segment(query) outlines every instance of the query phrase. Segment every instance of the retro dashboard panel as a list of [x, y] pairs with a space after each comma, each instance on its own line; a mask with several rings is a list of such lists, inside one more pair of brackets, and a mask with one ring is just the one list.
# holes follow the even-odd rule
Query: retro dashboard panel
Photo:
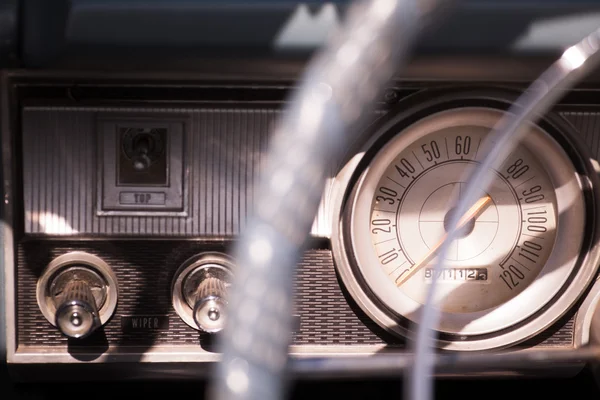
[[[254, 185], [260, 175], [273, 126], [292, 85], [280, 82], [229, 82], [197, 81], [171, 86], [149, 82], [121, 88], [116, 84], [78, 85], [58, 79], [47, 85], [22, 77], [10, 81], [15, 100], [11, 109], [15, 129], [3, 139], [15, 149], [13, 160], [4, 169], [15, 190], [13, 212], [14, 257], [6, 267], [7, 296], [13, 296], [15, 307], [8, 309], [9, 363], [22, 366], [44, 363], [87, 365], [118, 362], [189, 363], [200, 365], [217, 360], [211, 328], [219, 312], [229, 278], [214, 271], [235, 270], [235, 261], [226, 258], [255, 202]], [[383, 352], [406, 353], [406, 338], [380, 326], [348, 290], [347, 281], [339, 276], [331, 242], [338, 219], [334, 203], [340, 194], [339, 175], [341, 166], [353, 157], [376, 135], [372, 129], [356, 143], [347, 143], [347, 157], [342, 164], [333, 166], [304, 256], [295, 274], [295, 322], [292, 351], [296, 356], [368, 354]], [[498, 91], [513, 95], [524, 87], [519, 84], [481, 84], [467, 87], [450, 82], [398, 81], [379, 104], [374, 118], [382, 120], [404, 102], [430, 101], [437, 89], [456, 94], [459, 104], [461, 94], [474, 90], [492, 99]], [[600, 119], [592, 89], [568, 95], [552, 112], [561, 122], [564, 134], [583, 144], [594, 160], [600, 157], [600, 144], [596, 132]], [[568, 349], [578, 347], [578, 306], [589, 288], [585, 285], [571, 305], [550, 324], [512, 345], [508, 350], [539, 349]], [[118, 286], [117, 306], [109, 313], [110, 289]], [[173, 287], [181, 291], [175, 307]], [[219, 255], [204, 263], [202, 255]], [[25, 372], [22, 379], [36, 379]], [[69, 285], [74, 280], [86, 285]]]

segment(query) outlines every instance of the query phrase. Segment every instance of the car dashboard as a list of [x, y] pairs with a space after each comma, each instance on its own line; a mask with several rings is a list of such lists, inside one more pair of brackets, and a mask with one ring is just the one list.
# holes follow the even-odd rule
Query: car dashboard
[[[234, 250], [254, 211], [261, 210], [259, 183], [266, 169], [274, 132], [296, 90], [308, 58], [303, 52], [265, 56], [256, 43], [241, 46], [253, 56], [220, 54], [236, 40], [204, 44], [208, 55], [172, 55], [172, 45], [134, 43], [137, 37], [121, 27], [118, 10], [104, 9], [130, 44], [111, 52], [110, 36], [93, 37], [94, 24], [106, 17], [83, 1], [68, 8], [69, 29], [60, 46], [47, 46], [49, 23], [40, 24], [36, 35], [24, 29], [21, 62], [3, 68], [1, 79], [3, 260], [2, 281], [7, 368], [14, 382], [195, 380], [208, 378], [221, 357], [219, 342], [229, 314], [227, 298], [240, 266]], [[594, 375], [597, 357], [600, 248], [599, 210], [600, 106], [597, 71], [591, 72], [526, 129], [524, 138], [493, 171], [494, 179], [458, 223], [458, 236], [449, 246], [444, 270], [432, 268], [456, 211], [451, 205], [464, 194], [464, 176], [496, 149], [484, 140], [523, 92], [557, 58], [554, 46], [538, 40], [535, 50], [528, 48], [545, 25], [512, 34], [511, 51], [504, 51], [491, 35], [487, 44], [462, 35], [456, 17], [429, 36], [441, 38], [418, 52], [375, 99], [366, 128], [337, 144], [343, 157], [329, 165], [317, 213], [293, 274], [292, 328], [289, 351], [291, 375], [302, 379], [379, 378], [411, 371], [415, 335], [431, 280], [439, 281], [440, 320], [436, 332], [436, 375], [441, 378], [571, 377], [585, 371]], [[282, 304], [280, 291], [264, 291], [259, 280], [248, 284], [256, 300], [242, 305], [248, 323], [270, 329], [271, 321], [256, 320], [256, 307]], [[516, 10], [473, 3], [458, 14], [467, 20], [509, 18]], [[21, 6], [25, 20], [39, 21], [42, 5], [32, 1]], [[257, 359], [269, 353], [237, 328], [239, 343], [247, 341]], [[290, 148], [289, 161], [309, 170], [300, 152]], [[232, 10], [211, 7], [188, 12], [216, 16]], [[290, 180], [282, 173], [272, 184], [286, 188]], [[288, 197], [289, 209], [303, 209], [294, 196]], [[323, 5], [322, 18], [340, 5]], [[369, 370], [360, 360], [381, 359]], [[537, 15], [532, 5], [517, 15]], [[90, 25], [87, 35], [78, 36], [84, 22]], [[541, 13], [557, 14], [564, 4]], [[288, 36], [279, 34], [277, 44], [286, 43]], [[296, 15], [310, 9], [293, 6]], [[257, 258], [269, 250], [258, 246]], [[149, 6], [146, 17], [160, 9]], [[583, 5], [571, 12], [580, 16]], [[243, 25], [231, 35], [244, 33]]]

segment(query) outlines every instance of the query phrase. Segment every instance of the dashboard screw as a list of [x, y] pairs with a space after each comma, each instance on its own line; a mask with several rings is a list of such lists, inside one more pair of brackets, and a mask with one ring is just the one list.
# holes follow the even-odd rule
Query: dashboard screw
[[399, 99], [399, 97], [398, 92], [394, 89], [387, 89], [384, 94], [384, 101], [388, 104], [392, 104], [396, 103]]

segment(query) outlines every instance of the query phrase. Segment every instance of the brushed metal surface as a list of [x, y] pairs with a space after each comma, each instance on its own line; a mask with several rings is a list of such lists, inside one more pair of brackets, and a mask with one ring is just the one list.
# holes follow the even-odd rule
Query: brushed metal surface
[[600, 158], [600, 136], [597, 128], [600, 126], [600, 113], [591, 111], [564, 111], [559, 114], [572, 124], [577, 131], [575, 133], [583, 142], [592, 156], [596, 159]]
[[[256, 183], [263, 165], [270, 134], [279, 111], [272, 108], [147, 108], [73, 107], [27, 107], [22, 111], [23, 168], [25, 233], [39, 235], [57, 235], [108, 236], [112, 235], [139, 236], [231, 237], [243, 230], [248, 212], [253, 206]], [[98, 121], [107, 116], [114, 120], [121, 114], [125, 124], [132, 113], [138, 116], [146, 115], [151, 118], [157, 115], [187, 117], [185, 137], [188, 157], [184, 170], [189, 177], [188, 204], [188, 215], [180, 217], [124, 216], [97, 216], [95, 200], [99, 187], [97, 171], [99, 167], [96, 136], [102, 134]], [[330, 231], [329, 214], [326, 208], [329, 191], [326, 189], [322, 208], [317, 215], [313, 229], [313, 235], [326, 237]]]

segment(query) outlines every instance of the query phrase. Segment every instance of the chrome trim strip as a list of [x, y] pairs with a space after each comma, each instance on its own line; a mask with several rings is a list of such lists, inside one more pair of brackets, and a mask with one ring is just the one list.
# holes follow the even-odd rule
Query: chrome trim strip
[[[78, 364], [124, 362], [141, 362], [145, 363], [166, 362], [214, 362], [220, 360], [220, 354], [207, 351], [198, 346], [157, 346], [143, 352], [136, 352], [135, 348], [110, 348], [101, 354], [87, 353], [77, 353], [75, 357], [63, 349], [59, 350], [41, 346], [21, 346], [10, 362], [14, 364], [61, 363]], [[371, 356], [377, 353], [386, 353], [403, 354], [405, 350], [397, 348], [388, 348], [384, 345], [358, 346], [326, 346], [293, 346], [290, 350], [290, 354], [294, 357], [300, 358], [326, 356], [331, 357], [358, 356]]]
[[[0, 113], [2, 153], [2, 194], [3, 199], [1, 207], [4, 220], [0, 222], [0, 238], [2, 245], [2, 255], [0, 259], [0, 284], [3, 284], [4, 294], [4, 299], [0, 301], [0, 307], [4, 312], [4, 326], [0, 326], [0, 331], [5, 329], [6, 349], [6, 356], [7, 362], [11, 362], [16, 351], [16, 322], [15, 281], [14, 239], [12, 226], [13, 222], [14, 185], [13, 178], [13, 163], [12, 120], [10, 92], [10, 78], [6, 72], [1, 75]], [[3, 344], [1, 340], [4, 335], [0, 334], [0, 348]], [[1, 349], [0, 356], [5, 350]], [[2, 282], [2, 275], [5, 281]]]

